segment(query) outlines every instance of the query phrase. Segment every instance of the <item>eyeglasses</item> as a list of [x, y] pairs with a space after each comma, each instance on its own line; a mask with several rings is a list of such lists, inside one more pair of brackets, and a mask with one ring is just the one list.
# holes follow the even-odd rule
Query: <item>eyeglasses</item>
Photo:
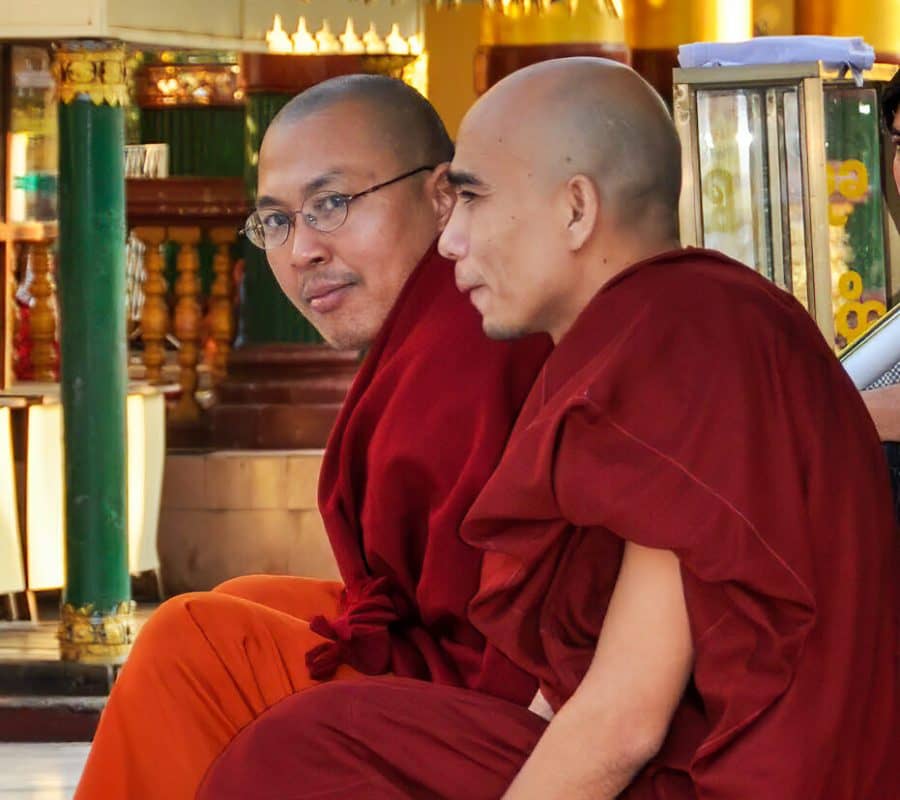
[[304, 223], [311, 228], [320, 232], [329, 233], [339, 228], [346, 220], [351, 202], [424, 171], [436, 169], [431, 165], [419, 167], [389, 180], [352, 194], [347, 194], [330, 191], [316, 192], [305, 199], [301, 208], [294, 211], [287, 211], [265, 208], [256, 210], [249, 216], [240, 232], [254, 245], [265, 250], [277, 248], [285, 244], [292, 232], [297, 214], [301, 215]]

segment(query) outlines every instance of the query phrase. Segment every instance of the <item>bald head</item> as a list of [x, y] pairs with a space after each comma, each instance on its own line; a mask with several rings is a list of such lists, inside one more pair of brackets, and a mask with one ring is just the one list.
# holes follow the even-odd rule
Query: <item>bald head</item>
[[346, 103], [357, 107], [362, 117], [361, 124], [366, 124], [374, 141], [390, 150], [396, 157], [397, 163], [430, 164], [434, 165], [450, 161], [453, 155], [453, 145], [441, 119], [428, 101], [416, 90], [399, 80], [379, 75], [354, 74], [331, 79], [318, 84], [297, 95], [282, 108], [273, 121], [272, 126], [282, 126], [299, 122], [318, 112]]
[[464, 137], [467, 130], [484, 126], [504, 132], [510, 148], [516, 148], [551, 179], [565, 179], [578, 172], [594, 180], [608, 208], [612, 209], [623, 226], [657, 225], [664, 236], [677, 235], [677, 212], [681, 181], [681, 156], [678, 136], [664, 101], [635, 71], [617, 62], [598, 58], [568, 58], [542, 62], [509, 75], [480, 99], [465, 120], [459, 136]]
[[440, 239], [440, 252], [456, 262], [457, 286], [469, 293], [489, 336], [501, 339], [544, 330], [558, 342], [591, 299], [612, 278], [640, 261], [680, 247], [677, 234], [677, 209], [680, 184], [680, 149], [676, 131], [662, 100], [635, 72], [617, 63], [592, 57], [543, 62], [510, 75], [481, 98], [463, 120], [448, 179], [456, 190], [458, 200]]

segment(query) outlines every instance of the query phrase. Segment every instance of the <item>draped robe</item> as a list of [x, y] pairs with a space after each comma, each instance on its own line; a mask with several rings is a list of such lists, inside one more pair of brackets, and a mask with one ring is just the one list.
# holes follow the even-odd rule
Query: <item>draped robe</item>
[[[520, 416], [501, 463], [467, 516], [462, 537], [485, 552], [481, 586], [470, 606], [471, 619], [493, 645], [540, 681], [541, 692], [556, 711], [569, 699], [588, 669], [627, 543], [670, 550], [678, 556], [695, 657], [691, 682], [676, 711], [663, 747], [621, 795], [628, 800], [893, 800], [900, 786], [898, 659], [898, 538], [878, 436], [859, 396], [807, 313], [795, 300], [742, 265], [713, 252], [686, 248], [633, 265], [601, 289], [551, 354]], [[399, 679], [379, 678], [360, 683], [323, 686], [262, 718], [239, 738], [210, 774], [208, 798], [236, 798], [251, 785], [258, 799], [284, 797], [290, 776], [303, 776], [303, 788], [290, 797], [440, 798], [474, 800], [500, 797], [544, 730], [544, 720], [496, 697]], [[326, 716], [341, 707], [340, 721]], [[256, 766], [265, 753], [267, 772]]]
[[551, 345], [546, 336], [513, 343], [490, 342], [482, 335], [480, 318], [454, 286], [453, 266], [430, 248], [411, 275], [367, 355], [350, 390], [326, 448], [320, 480], [320, 510], [345, 584], [287, 576], [254, 576], [232, 579], [213, 591], [179, 596], [164, 603], [147, 622], [118, 678], [100, 722], [76, 799], [193, 798], [211, 763], [236, 736], [263, 713], [322, 681], [388, 673], [493, 693], [513, 703], [527, 705], [535, 690], [535, 680], [487, 643], [466, 617], [466, 606], [478, 587], [481, 552], [458, 538], [463, 517], [497, 463], [519, 409]]

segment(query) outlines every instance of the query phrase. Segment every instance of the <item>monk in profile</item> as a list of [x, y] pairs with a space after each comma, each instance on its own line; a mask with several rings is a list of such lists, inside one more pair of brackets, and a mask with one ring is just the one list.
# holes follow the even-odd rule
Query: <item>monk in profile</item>
[[496, 695], [526, 707], [537, 685], [532, 677], [487, 643], [466, 617], [466, 606], [478, 587], [482, 553], [460, 539], [458, 526], [496, 465], [515, 418], [550, 346], [546, 336], [516, 343], [489, 342], [481, 332], [478, 314], [455, 288], [453, 264], [437, 253], [436, 242], [456, 199], [446, 176], [453, 146], [436, 112], [422, 96], [399, 81], [377, 76], [351, 76], [322, 83], [288, 102], [267, 131], [260, 155], [257, 206], [243, 230], [252, 243], [264, 249], [282, 290], [331, 345], [368, 350], [327, 445], [319, 485], [319, 507], [343, 579], [340, 583], [285, 576], [257, 576], [234, 579], [209, 592], [175, 596], [156, 611], [141, 632], [108, 700], [76, 797], [80, 800], [186, 800], [194, 797], [204, 774], [229, 743], [266, 710], [322, 681], [389, 673]]
[[861, 398], [806, 311], [793, 298], [745, 266], [716, 252], [679, 246], [677, 231], [681, 148], [662, 99], [630, 68], [600, 59], [565, 59], [532, 66], [506, 78], [483, 97], [464, 119], [449, 176], [458, 198], [439, 249], [456, 263], [456, 283], [480, 313], [486, 334], [499, 341], [548, 332], [556, 344], [523, 408], [500, 464], [466, 517], [462, 537], [486, 553], [479, 591], [468, 611], [487, 641], [540, 683], [530, 709], [471, 690], [388, 677], [322, 685], [261, 716], [213, 767], [199, 798], [300, 798], [579, 800], [896, 800], [900, 786], [900, 694], [898, 690], [898, 538], [878, 436]]

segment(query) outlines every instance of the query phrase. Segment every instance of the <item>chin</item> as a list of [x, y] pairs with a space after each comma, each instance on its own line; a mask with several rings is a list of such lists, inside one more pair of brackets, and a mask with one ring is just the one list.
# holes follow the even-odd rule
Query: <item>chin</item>
[[485, 319], [482, 326], [484, 332], [487, 337], [493, 340], [503, 341], [512, 340], [528, 335], [530, 331], [520, 326], [508, 325]]
[[327, 330], [317, 327], [317, 330], [329, 346], [337, 350], [358, 350], [367, 349], [370, 345], [375, 335], [359, 329]]

